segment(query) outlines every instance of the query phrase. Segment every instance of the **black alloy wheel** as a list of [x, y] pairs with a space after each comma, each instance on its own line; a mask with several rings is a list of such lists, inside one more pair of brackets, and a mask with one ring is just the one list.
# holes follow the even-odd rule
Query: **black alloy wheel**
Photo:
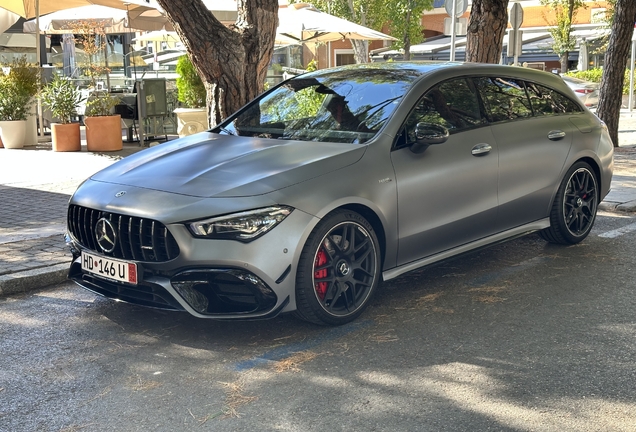
[[300, 258], [296, 289], [297, 315], [303, 319], [319, 324], [338, 325], [348, 322], [359, 316], [367, 305], [380, 280], [380, 252], [377, 238], [371, 225], [361, 216], [355, 212], [342, 210], [335, 212], [323, 220], [316, 228], [307, 241]]
[[549, 242], [563, 244], [575, 244], [583, 240], [590, 232], [595, 221], [599, 198], [599, 193], [596, 175], [588, 163], [578, 162], [570, 168], [557, 192], [550, 217], [551, 226], [541, 232], [543, 238]]

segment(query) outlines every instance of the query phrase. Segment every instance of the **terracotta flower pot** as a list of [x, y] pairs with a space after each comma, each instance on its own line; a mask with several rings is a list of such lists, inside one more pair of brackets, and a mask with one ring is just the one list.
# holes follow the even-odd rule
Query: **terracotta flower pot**
[[71, 123], [65, 124], [53, 123], [51, 125], [52, 145], [53, 151], [61, 152], [76, 151], [82, 150], [81, 149], [80, 128], [79, 123]]
[[109, 151], [115, 151], [122, 150], [123, 146], [122, 136], [121, 115], [112, 115], [110, 116], [86, 117], [84, 121], [86, 128], [86, 142], [88, 151], [98, 152]]

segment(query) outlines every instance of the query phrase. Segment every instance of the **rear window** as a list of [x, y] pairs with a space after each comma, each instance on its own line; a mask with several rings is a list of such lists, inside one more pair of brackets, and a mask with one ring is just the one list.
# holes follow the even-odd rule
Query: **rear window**
[[582, 110], [578, 104], [562, 94], [554, 90], [538, 84], [526, 82], [526, 85], [529, 97], [536, 116], [545, 116], [581, 112]]
[[484, 102], [486, 111], [491, 122], [506, 121], [529, 117], [533, 116], [533, 112], [522, 80], [512, 78], [496, 77], [480, 77], [475, 80], [478, 89]]

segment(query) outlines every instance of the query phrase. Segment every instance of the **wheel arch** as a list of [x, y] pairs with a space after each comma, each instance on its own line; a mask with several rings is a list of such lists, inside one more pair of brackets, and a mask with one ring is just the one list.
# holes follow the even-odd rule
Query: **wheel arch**
[[599, 196], [597, 198], [601, 201], [601, 195], [604, 185], [602, 184], [603, 180], [601, 171], [600, 167], [598, 163], [595, 159], [586, 156], [579, 159], [574, 162], [571, 166], [579, 162], [584, 162], [588, 164], [593, 170], [597, 180], [598, 184], [597, 192]]
[[362, 204], [356, 203], [350, 203], [339, 206], [333, 209], [326, 215], [323, 218], [336, 211], [344, 209], [353, 211], [361, 215], [369, 222], [376, 233], [380, 247], [381, 261], [383, 264], [383, 268], [385, 262], [387, 245], [386, 232], [383, 224], [380, 218], [373, 209]]

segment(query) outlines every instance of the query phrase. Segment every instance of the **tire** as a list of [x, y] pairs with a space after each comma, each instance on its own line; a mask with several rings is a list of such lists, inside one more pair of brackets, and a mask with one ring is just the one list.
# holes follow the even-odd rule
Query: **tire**
[[587, 237], [595, 222], [599, 199], [598, 181], [594, 172], [590, 165], [584, 162], [578, 162], [569, 169], [558, 190], [550, 214], [550, 227], [539, 232], [545, 240], [552, 243], [570, 245], [578, 243]]
[[367, 220], [357, 213], [346, 210], [338, 210], [329, 215], [318, 224], [307, 240], [299, 260], [296, 282], [296, 315], [300, 318], [320, 325], [342, 325], [355, 319], [364, 311], [379, 283], [381, 267], [379, 242], [373, 229]]

